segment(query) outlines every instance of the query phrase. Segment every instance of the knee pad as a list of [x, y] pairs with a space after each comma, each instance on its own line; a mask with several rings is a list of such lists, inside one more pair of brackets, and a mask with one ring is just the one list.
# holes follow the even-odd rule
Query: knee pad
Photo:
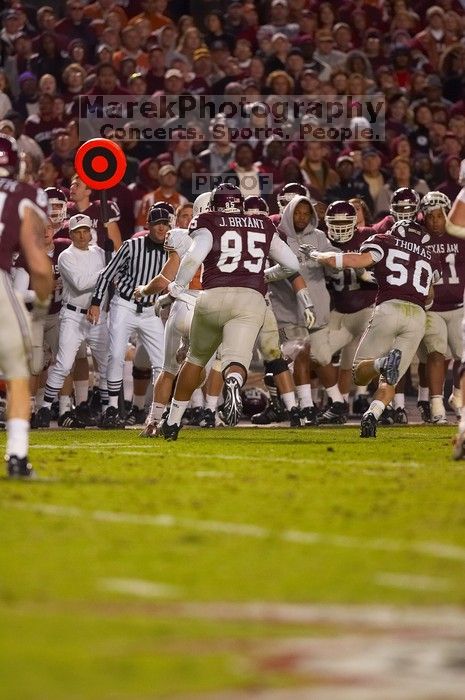
[[288, 365], [282, 356], [279, 358], [274, 360], [268, 361], [264, 361], [264, 366], [266, 373], [270, 373], [273, 375], [278, 375], [288, 370]]
[[152, 371], [150, 368], [144, 369], [139, 368], [133, 365], [132, 374], [133, 379], [146, 380], [150, 380], [152, 375]]

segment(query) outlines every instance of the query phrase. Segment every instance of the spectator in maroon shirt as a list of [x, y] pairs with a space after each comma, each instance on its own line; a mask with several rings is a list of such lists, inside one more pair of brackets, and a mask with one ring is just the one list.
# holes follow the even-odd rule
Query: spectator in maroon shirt
[[92, 53], [96, 44], [96, 38], [90, 26], [91, 21], [84, 16], [84, 3], [80, 0], [67, 0], [66, 4], [67, 16], [58, 22], [55, 27], [56, 33], [64, 35], [70, 40], [78, 38], [83, 40]]
[[37, 115], [31, 115], [26, 121], [24, 131], [25, 135], [33, 138], [40, 147], [46, 157], [50, 155], [52, 150], [52, 133], [54, 129], [64, 127], [64, 123], [54, 117], [53, 110], [54, 104], [54, 100], [52, 96], [47, 94], [42, 94], [39, 98], [39, 111]]
[[60, 169], [55, 159], [48, 157], [41, 164], [38, 171], [38, 182], [43, 189], [50, 187], [56, 187], [60, 176]]

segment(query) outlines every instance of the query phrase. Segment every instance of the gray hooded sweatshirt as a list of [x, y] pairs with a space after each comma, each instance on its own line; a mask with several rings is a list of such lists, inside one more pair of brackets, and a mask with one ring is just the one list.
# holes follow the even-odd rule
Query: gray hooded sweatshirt
[[[330, 296], [326, 287], [325, 268], [315, 261], [306, 262], [298, 247], [303, 244], [309, 244], [321, 252], [330, 251], [341, 252], [333, 245], [322, 231], [316, 228], [317, 222], [317, 216], [311, 201], [308, 197], [297, 196], [285, 207], [281, 221], [278, 227], [278, 231], [298, 258], [300, 263], [300, 272], [306, 283], [313, 303], [316, 317], [315, 330], [328, 324], [330, 309]], [[304, 322], [297, 306], [295, 293], [288, 279], [270, 283], [270, 296], [273, 310], [277, 319], [278, 326], [289, 325], [304, 326]], [[312, 214], [311, 221], [302, 232], [296, 232], [293, 222], [294, 209], [302, 201], [308, 202], [312, 208]]]

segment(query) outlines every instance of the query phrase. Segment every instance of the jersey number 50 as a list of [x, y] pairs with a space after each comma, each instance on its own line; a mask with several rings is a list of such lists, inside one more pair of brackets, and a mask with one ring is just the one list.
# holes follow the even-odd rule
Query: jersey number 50
[[[247, 231], [247, 251], [243, 250], [243, 239], [237, 231], [230, 230], [224, 232], [220, 240], [220, 249], [221, 253], [217, 265], [220, 270], [225, 273], [233, 273], [239, 266], [242, 259], [245, 269], [254, 274], [258, 273], [262, 270], [264, 262], [264, 250], [259, 246], [266, 243], [266, 234], [253, 231]], [[248, 254], [248, 259], [243, 259], [245, 252]]]
[[[412, 271], [412, 267], [409, 267], [410, 259], [410, 253], [398, 250], [390, 249], [386, 261], [386, 268], [396, 274], [391, 274], [386, 277], [386, 281], [393, 286], [402, 286], [408, 283], [409, 279], [409, 275]], [[427, 296], [433, 275], [431, 265], [426, 261], [421, 259], [417, 259], [413, 268], [413, 276], [412, 283], [415, 290], [419, 293]], [[422, 276], [424, 283], [422, 285]]]

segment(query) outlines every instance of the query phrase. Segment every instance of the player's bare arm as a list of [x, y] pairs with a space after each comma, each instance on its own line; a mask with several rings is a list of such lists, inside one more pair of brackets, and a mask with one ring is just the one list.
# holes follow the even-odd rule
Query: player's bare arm
[[145, 296], [149, 296], [161, 292], [166, 289], [169, 283], [173, 281], [179, 268], [180, 262], [180, 257], [176, 251], [172, 251], [169, 255], [168, 259], [159, 274], [155, 277], [146, 285], [142, 285], [135, 288], [133, 295], [136, 300], [140, 300]]
[[314, 251], [310, 255], [311, 258], [320, 264], [329, 267], [339, 270], [347, 268], [352, 268], [356, 269], [361, 268], [367, 268], [373, 266], [375, 262], [370, 252], [356, 253], [335, 253]]
[[20, 241], [29, 269], [32, 285], [39, 301], [47, 304], [53, 288], [53, 274], [49, 259], [46, 253], [44, 243], [44, 231], [45, 225], [43, 221], [32, 207], [24, 206], [20, 235]]
[[114, 248], [115, 251], [119, 250], [122, 244], [122, 239], [120, 229], [118, 223], [114, 221], [103, 223], [107, 231], [108, 238], [113, 242]]

